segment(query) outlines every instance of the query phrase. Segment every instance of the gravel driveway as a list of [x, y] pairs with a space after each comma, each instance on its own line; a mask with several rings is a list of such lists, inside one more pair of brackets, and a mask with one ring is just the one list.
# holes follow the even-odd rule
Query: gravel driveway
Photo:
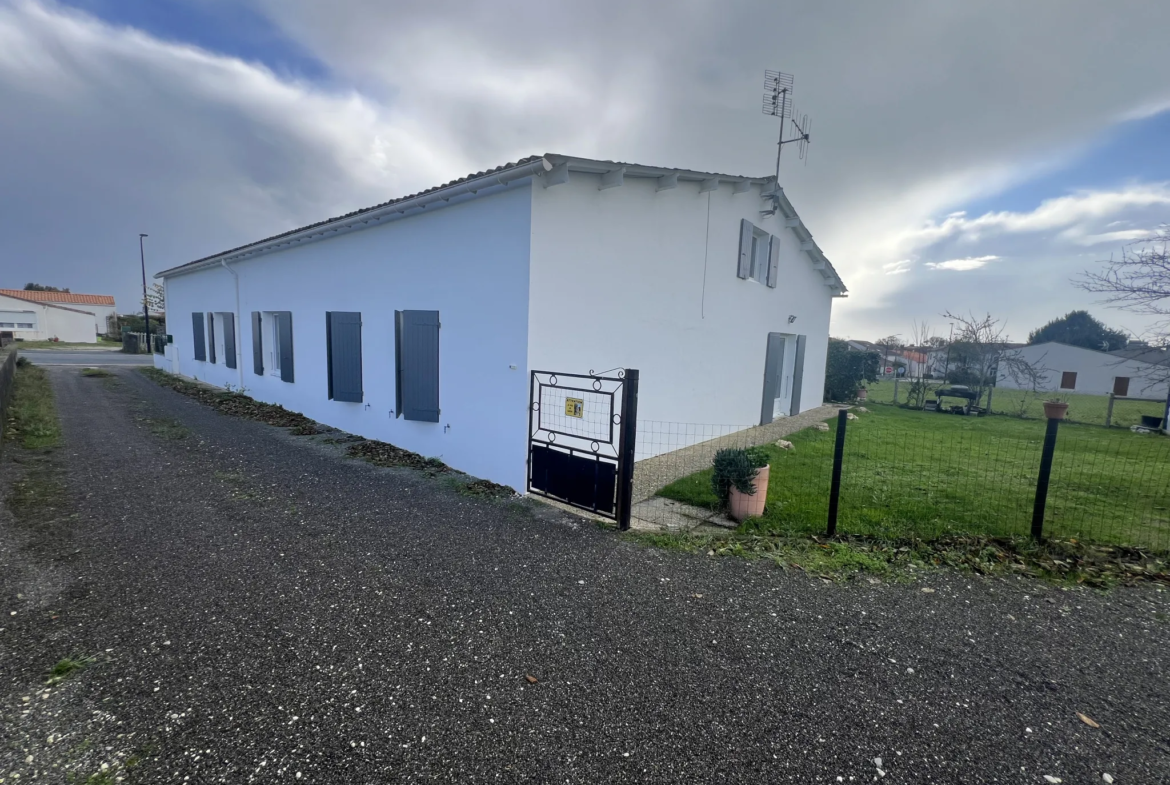
[[[1153, 587], [1112, 591], [1061, 590], [1030, 580], [983, 579], [940, 571], [913, 585], [859, 580], [839, 585], [747, 560], [686, 556], [646, 548], [535, 503], [472, 500], [439, 479], [344, 459], [338, 447], [263, 425], [221, 416], [124, 368], [111, 380], [80, 377], [78, 369], [50, 368], [67, 439], [47, 462], [7, 444], [0, 462], [0, 484], [7, 493], [30, 478], [64, 482], [67, 493], [47, 518], [26, 506], [0, 510], [0, 783], [59, 782], [106, 773], [142, 783], [634, 782], [963, 783], [1102, 782], [1151, 784], [1170, 781], [1170, 594]], [[71, 653], [95, 659], [59, 686], [44, 690], [45, 670]]]

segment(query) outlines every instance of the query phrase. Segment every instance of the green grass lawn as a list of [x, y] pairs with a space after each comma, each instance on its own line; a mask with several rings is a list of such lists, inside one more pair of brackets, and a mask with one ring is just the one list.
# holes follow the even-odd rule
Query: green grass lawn
[[[1019, 417], [1022, 410], [1024, 418], [1043, 420], [1044, 416], [1042, 404], [1045, 395], [1004, 388], [995, 388], [992, 394], [992, 410], [994, 414]], [[1072, 394], [1063, 394], [1070, 404], [1067, 418], [1075, 422], [1105, 425], [1108, 405], [1108, 396]], [[1141, 415], [1163, 416], [1165, 405], [1161, 402], [1140, 402], [1117, 400], [1114, 407], [1112, 422], [1114, 426], [1128, 428], [1132, 425], [1139, 424]], [[870, 403], [894, 403], [895, 385], [893, 381], [873, 382], [867, 386]], [[910, 381], [898, 381], [897, 403], [906, 404]], [[931, 390], [943, 385], [939, 382], [928, 381]], [[1134, 394], [1139, 397], [1155, 397], [1142, 395], [1135, 389]], [[934, 400], [932, 392], [927, 399]]]
[[[838, 532], [896, 538], [910, 536], [928, 538], [957, 533], [1015, 536], [1029, 533], [1045, 422], [1007, 417], [965, 417], [879, 406], [848, 423], [838, 522]], [[1170, 549], [1170, 438], [1065, 422], [1059, 430], [1045, 521], [1045, 535]], [[825, 530], [836, 424], [827, 432], [805, 431], [792, 435], [793, 452], [767, 446], [772, 470], [764, 516], [745, 522], [742, 531], [766, 534], [821, 532]], [[718, 503], [710, 486], [710, 469], [676, 481], [659, 492], [663, 496], [698, 506], [713, 507]]]

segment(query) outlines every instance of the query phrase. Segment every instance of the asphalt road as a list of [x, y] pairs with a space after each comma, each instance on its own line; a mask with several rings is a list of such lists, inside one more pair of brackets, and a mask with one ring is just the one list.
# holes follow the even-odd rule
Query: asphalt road
[[153, 366], [153, 355], [124, 354], [116, 349], [72, 350], [52, 350], [20, 350], [20, 355], [39, 365], [49, 366], [58, 365], [91, 367], [100, 366]]
[[[340, 446], [217, 414], [126, 369], [107, 380], [51, 368], [66, 443], [51, 456], [32, 456], [8, 445], [0, 459], [0, 484], [13, 495], [0, 514], [0, 778], [5, 782], [84, 780], [104, 765], [130, 783], [387, 782], [1007, 783], [1088, 782], [1170, 782], [1170, 593], [1153, 588], [1065, 591], [1028, 579], [984, 579], [939, 570], [914, 583], [829, 582], [748, 560], [681, 555], [644, 547], [533, 502], [494, 502], [462, 496], [445, 480], [341, 458]], [[69, 653], [95, 659], [59, 687], [43, 690], [46, 669]], [[54, 481], [68, 493], [54, 503]]]

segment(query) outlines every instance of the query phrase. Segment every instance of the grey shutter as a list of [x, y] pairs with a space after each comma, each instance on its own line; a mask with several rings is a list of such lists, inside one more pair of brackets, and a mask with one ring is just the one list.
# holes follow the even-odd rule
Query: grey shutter
[[292, 317], [291, 312], [278, 312], [276, 316], [279, 341], [281, 378], [284, 382], [294, 382], [294, 361], [292, 323]]
[[357, 312], [327, 312], [327, 329], [329, 376], [329, 393], [332, 400], [351, 402], [362, 402], [361, 314]]
[[780, 239], [774, 236], [770, 236], [770, 248], [769, 265], [767, 273], [767, 286], [774, 288], [777, 286], [778, 278], [779, 254], [780, 250]]
[[214, 313], [207, 313], [208, 342], [208, 357], [210, 363], [216, 363], [216, 349], [215, 336]]
[[751, 267], [751, 263], [753, 231], [753, 227], [751, 223], [745, 219], [741, 219], [738, 267], [737, 274], [739, 278], [744, 279], [750, 277]]
[[399, 411], [405, 419], [426, 422], [438, 422], [440, 414], [439, 403], [439, 337], [440, 323], [438, 311], [396, 311], [397, 382]]
[[795, 415], [800, 413], [801, 396], [806, 350], [807, 335], [798, 335], [794, 363], [794, 371], [790, 414]]
[[251, 313], [251, 322], [254, 374], [260, 376], [264, 374], [262, 336], [262, 319], [261, 312], [256, 311]]
[[204, 328], [204, 314], [200, 312], [192, 313], [193, 338], [194, 342], [194, 360], [206, 361], [206, 344]]
[[225, 356], [225, 365], [229, 368], [233, 369], [237, 368], [236, 340], [234, 320], [234, 313], [222, 313], [224, 324]]

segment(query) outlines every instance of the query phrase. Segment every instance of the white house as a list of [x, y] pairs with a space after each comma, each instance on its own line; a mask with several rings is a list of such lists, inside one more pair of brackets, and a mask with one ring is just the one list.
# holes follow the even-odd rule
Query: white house
[[324, 423], [442, 460], [469, 473], [524, 490], [527, 476], [531, 370], [586, 374], [620, 368], [640, 369], [639, 420], [752, 425], [822, 404], [831, 299], [846, 294], [844, 285], [773, 178], [734, 176], [551, 155], [531, 157], [421, 192], [162, 271], [173, 341], [160, 367], [219, 386], [238, 387], [260, 400], [277, 403]]
[[[1120, 396], [1165, 399], [1168, 395], [1169, 368], [1108, 353], [1055, 342], [1046, 342], [1011, 350], [1015, 355], [1040, 371], [1039, 390], [1098, 395], [1114, 394]], [[1001, 370], [998, 387], [1018, 389], [1030, 386], [1024, 381], [1011, 378]]]
[[5, 289], [0, 289], [0, 294], [40, 303], [45, 303], [72, 309], [89, 312], [94, 316], [95, 334], [105, 334], [107, 330], [107, 319], [116, 313], [114, 296], [51, 291], [36, 291]]
[[69, 307], [41, 301], [35, 298], [22, 296], [40, 294], [39, 292], [25, 292], [21, 290], [0, 290], [0, 331], [12, 333], [14, 338], [25, 340], [50, 340], [55, 339], [66, 342], [97, 342], [97, 335], [93, 313], [76, 307]]

